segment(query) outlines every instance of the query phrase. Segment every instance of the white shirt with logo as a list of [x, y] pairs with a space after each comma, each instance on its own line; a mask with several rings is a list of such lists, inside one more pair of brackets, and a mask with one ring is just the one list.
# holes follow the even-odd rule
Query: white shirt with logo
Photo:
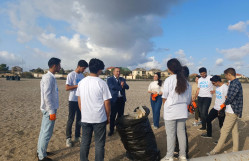
[[220, 106], [224, 103], [226, 98], [225, 98], [227, 94], [228, 90], [228, 86], [225, 84], [223, 84], [223, 85], [219, 87], [217, 85], [216, 89], [215, 94], [216, 92], [216, 97], [214, 107], [214, 109], [219, 110], [220, 110]]
[[107, 119], [104, 102], [105, 101], [112, 98], [110, 91], [106, 82], [98, 77], [88, 76], [80, 81], [76, 92], [76, 96], [79, 96], [81, 99], [81, 122], [90, 123], [101, 123], [107, 120]]
[[[85, 76], [81, 73], [78, 73], [74, 71], [73, 71], [69, 73], [67, 77], [66, 84], [70, 86], [78, 85], [78, 84], [84, 77]], [[76, 102], [78, 101], [78, 97], [76, 96], [76, 92], [77, 88], [76, 88], [72, 90], [70, 90], [69, 97], [69, 101], [72, 101]]]
[[198, 96], [201, 97], [208, 97], [212, 98], [212, 94], [209, 92], [212, 91], [214, 86], [213, 85], [211, 81], [210, 82], [210, 78], [212, 78], [211, 76], [207, 76], [206, 78], [201, 77], [200, 79], [199, 77], [198, 84], [198, 88], [200, 88]]

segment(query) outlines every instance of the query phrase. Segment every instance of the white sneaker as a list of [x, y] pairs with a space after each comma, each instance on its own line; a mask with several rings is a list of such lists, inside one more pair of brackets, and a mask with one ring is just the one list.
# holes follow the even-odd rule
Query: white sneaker
[[75, 137], [74, 143], [75, 142], [81, 142], [81, 137]]
[[71, 138], [67, 138], [69, 139], [66, 139], [66, 147], [72, 147], [72, 142]]
[[180, 156], [179, 159], [179, 161], [187, 161], [187, 158], [184, 156]]
[[194, 121], [192, 125], [194, 126], [198, 126], [198, 123]]
[[212, 150], [213, 151], [211, 151], [208, 153], [206, 153], [208, 156], [215, 155], [218, 153], [216, 152]]
[[165, 157], [160, 160], [161, 161], [174, 161], [173, 157], [169, 157], [169, 158], [165, 156]]

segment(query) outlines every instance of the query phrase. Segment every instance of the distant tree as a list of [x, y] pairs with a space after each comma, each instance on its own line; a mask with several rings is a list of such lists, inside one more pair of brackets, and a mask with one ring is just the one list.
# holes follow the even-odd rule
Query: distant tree
[[34, 70], [35, 73], [39, 73], [44, 74], [44, 70], [40, 68], [38, 68]]
[[65, 70], [65, 73], [68, 74], [73, 71], [72, 69], [70, 70]]
[[0, 64], [0, 72], [7, 72], [9, 70], [9, 66], [8, 68], [6, 64]]
[[65, 74], [65, 71], [62, 67], [58, 73], [61, 74]]
[[111, 71], [107, 70], [105, 70], [104, 74], [109, 76], [110, 74], [111, 76]]
[[130, 75], [132, 72], [130, 69], [126, 68], [120, 67], [120, 74], [123, 74], [125, 77], [126, 79], [126, 76]]
[[30, 72], [23, 72], [22, 74], [21, 72], [21, 77], [24, 78], [34, 78], [33, 74]]

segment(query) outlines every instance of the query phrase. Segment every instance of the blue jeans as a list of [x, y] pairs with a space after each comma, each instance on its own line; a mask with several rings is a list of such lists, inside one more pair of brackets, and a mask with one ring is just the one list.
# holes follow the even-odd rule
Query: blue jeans
[[167, 137], [167, 155], [166, 155], [168, 158], [173, 157], [175, 147], [176, 135], [177, 134], [178, 141], [179, 143], [179, 147], [180, 151], [179, 152], [179, 156], [185, 156], [186, 158], [186, 138], [185, 123], [187, 119], [179, 119], [175, 120], [165, 120], [165, 126]]
[[80, 150], [80, 160], [83, 161], [88, 161], [88, 158], [91, 141], [93, 132], [94, 132], [95, 146], [95, 161], [104, 161], [104, 151], [106, 136], [106, 121], [102, 123], [81, 123], [82, 127], [82, 140]]
[[49, 113], [46, 111], [42, 111], [43, 115], [42, 120], [40, 132], [38, 141], [37, 150], [38, 156], [41, 161], [45, 156], [46, 158], [47, 154], [47, 152], [46, 154], [48, 144], [51, 138], [53, 132], [55, 121], [52, 121], [48, 118], [50, 118]]
[[155, 127], [159, 127], [160, 113], [162, 102], [162, 97], [161, 95], [156, 97], [156, 101], [153, 101], [151, 97], [150, 98], [152, 110], [153, 116], [153, 122]]

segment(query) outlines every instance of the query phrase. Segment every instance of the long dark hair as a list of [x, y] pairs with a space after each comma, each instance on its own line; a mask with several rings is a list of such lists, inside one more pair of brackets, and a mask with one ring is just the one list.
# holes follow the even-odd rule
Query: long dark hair
[[158, 76], [158, 85], [161, 86], [162, 86], [161, 73], [159, 72], [154, 73]]
[[169, 70], [173, 72], [175, 75], [176, 73], [177, 80], [177, 84], [175, 89], [176, 93], [180, 94], [185, 92], [187, 88], [187, 81], [183, 74], [182, 70], [182, 66], [180, 62], [175, 58], [172, 58], [174, 59], [170, 59], [167, 63], [167, 66]]

